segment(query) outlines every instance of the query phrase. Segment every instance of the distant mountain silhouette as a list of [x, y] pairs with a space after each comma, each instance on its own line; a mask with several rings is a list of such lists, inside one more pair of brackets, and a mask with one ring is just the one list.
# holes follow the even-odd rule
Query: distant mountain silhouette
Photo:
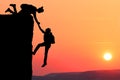
[[79, 72], [75, 72], [61, 73], [54, 73], [43, 76], [33, 76], [32, 80], [120, 80], [120, 70], [95, 70], [97, 71], [93, 71]]

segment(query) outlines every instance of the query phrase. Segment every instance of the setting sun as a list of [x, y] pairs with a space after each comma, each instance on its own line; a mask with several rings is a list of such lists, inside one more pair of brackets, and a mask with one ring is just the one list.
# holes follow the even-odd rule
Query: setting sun
[[108, 61], [112, 59], [112, 54], [110, 53], [105, 53], [104, 56], [103, 56], [106, 61]]

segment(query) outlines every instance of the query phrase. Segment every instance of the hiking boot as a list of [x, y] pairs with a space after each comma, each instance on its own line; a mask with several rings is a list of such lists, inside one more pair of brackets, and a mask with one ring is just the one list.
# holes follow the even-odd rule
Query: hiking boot
[[10, 4], [10, 6], [15, 7], [17, 5], [15, 4]]

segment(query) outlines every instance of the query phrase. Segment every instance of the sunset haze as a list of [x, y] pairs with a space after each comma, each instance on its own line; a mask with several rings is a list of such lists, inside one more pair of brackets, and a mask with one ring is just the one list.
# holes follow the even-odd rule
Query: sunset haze
[[[25, 3], [32, 4], [36, 6], [37, 7], [41, 7], [42, 5], [44, 9], [44, 13], [37, 14], [37, 16], [40, 22], [41, 27], [45, 30], [48, 27], [50, 27], [52, 31], [55, 36], [56, 43], [51, 46], [48, 56], [48, 64], [46, 67], [42, 68], [41, 66], [43, 62], [44, 51], [44, 47], [41, 47], [36, 54], [37, 55], [33, 55], [33, 75], [44, 75], [49, 73], [60, 72], [77, 72], [81, 71], [98, 70], [120, 69], [120, 64], [119, 60], [120, 52], [120, 1], [118, 0], [72, 0], [21, 0], [5, 0], [1, 2], [0, 7], [0, 13], [3, 14], [9, 14], [4, 12], [9, 6], [10, 8], [9, 4], [14, 3], [16, 4], [18, 12], [20, 9], [20, 4]], [[33, 42], [33, 49], [38, 43], [43, 42], [43, 35], [40, 31], [36, 23], [34, 23], [34, 28], [33, 33], [34, 31]], [[112, 60], [108, 61], [103, 60], [103, 56], [105, 52], [110, 52], [112, 55]]]

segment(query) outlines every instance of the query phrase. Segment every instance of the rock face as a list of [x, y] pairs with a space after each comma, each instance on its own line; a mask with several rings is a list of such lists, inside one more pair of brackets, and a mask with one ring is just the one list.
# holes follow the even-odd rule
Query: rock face
[[0, 50], [1, 56], [0, 60], [1, 66], [0, 65], [1, 78], [4, 80], [31, 80], [32, 74], [32, 44], [33, 30], [34, 22], [32, 16], [28, 15], [22, 16], [24, 15], [7, 15], [1, 14], [0, 17]]

